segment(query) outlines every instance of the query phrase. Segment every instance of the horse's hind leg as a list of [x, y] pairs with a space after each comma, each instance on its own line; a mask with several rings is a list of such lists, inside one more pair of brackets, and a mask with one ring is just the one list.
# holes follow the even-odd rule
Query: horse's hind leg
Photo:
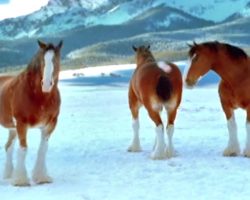
[[139, 113], [139, 109], [140, 105], [133, 91], [130, 88], [129, 93], [129, 104], [131, 112], [133, 119], [132, 125], [133, 131], [133, 139], [131, 144], [128, 149], [129, 152], [140, 152], [141, 150], [141, 148], [139, 136], [139, 117], [138, 119]]
[[168, 109], [168, 121], [167, 126], [166, 130], [167, 128], [168, 144], [166, 152], [168, 158], [169, 156], [169, 158], [175, 156], [174, 147], [172, 142], [172, 138], [174, 133], [174, 122], [176, 117], [177, 109], [178, 108], [173, 108], [175, 109]]
[[5, 146], [6, 154], [6, 160], [5, 164], [4, 173], [3, 177], [6, 179], [11, 178], [13, 170], [13, 163], [12, 159], [13, 155], [13, 150], [16, 137], [17, 133], [16, 135], [16, 131], [15, 129], [11, 129], [10, 131], [9, 129], [9, 135], [8, 140]]
[[38, 150], [37, 159], [33, 170], [33, 174], [32, 178], [35, 183], [39, 184], [50, 183], [52, 182], [52, 178], [48, 175], [46, 164], [46, 155], [48, 148], [48, 142], [49, 138], [55, 127], [56, 123], [57, 120], [55, 119], [49, 126], [45, 126], [47, 127], [41, 129], [41, 138], [40, 145]]
[[243, 153], [245, 157], [250, 157], [250, 105], [248, 109], [247, 107], [247, 114], [246, 129], [246, 135], [247, 133], [246, 138], [246, 145]]
[[164, 131], [161, 118], [159, 112], [154, 110], [153, 108], [147, 107], [146, 107], [148, 111], [150, 117], [154, 122], [156, 124], [155, 133], [156, 131], [156, 136], [155, 145], [152, 153], [151, 154], [151, 158], [154, 159], [162, 159], [166, 158], [165, 147], [166, 147], [165, 142], [164, 135]]

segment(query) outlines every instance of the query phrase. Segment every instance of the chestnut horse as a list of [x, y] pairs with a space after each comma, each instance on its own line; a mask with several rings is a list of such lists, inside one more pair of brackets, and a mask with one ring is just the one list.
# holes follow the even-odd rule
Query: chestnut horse
[[228, 144], [223, 154], [225, 156], [236, 156], [240, 154], [240, 148], [237, 135], [237, 128], [234, 113], [235, 108], [241, 108], [245, 109], [247, 113], [246, 128], [247, 135], [246, 140], [246, 145], [243, 153], [245, 157], [250, 157], [250, 84], [250, 61], [248, 55], [240, 48], [229, 44], [216, 42], [206, 42], [199, 44], [194, 43], [194, 44], [190, 46], [189, 55], [191, 59], [191, 64], [186, 76], [185, 81], [188, 86], [193, 86], [199, 78], [211, 70], [215, 71], [221, 78], [219, 86], [219, 94], [222, 108], [226, 116], [229, 135], [229, 139]]
[[[143, 105], [147, 110], [150, 117], [156, 125], [156, 138], [154, 148], [150, 158], [155, 159], [162, 159], [174, 156], [174, 148], [172, 143], [172, 139], [174, 131], [174, 123], [179, 105], [181, 101], [182, 93], [182, 76], [177, 66], [171, 63], [167, 63], [163, 62], [157, 63], [155, 59], [150, 51], [150, 47], [141, 46], [137, 48], [133, 46], [133, 48], [136, 53], [136, 60], [137, 66], [130, 81], [129, 92], [129, 104], [133, 119], [133, 124], [132, 124], [134, 135], [132, 143], [128, 150], [129, 151], [134, 152], [141, 151], [139, 136], [139, 122], [138, 118], [139, 112], [139, 108]], [[167, 110], [168, 117], [167, 127], [168, 143], [167, 149], [165, 144], [163, 124], [160, 116], [160, 112], [163, 107]]]
[[[49, 183], [53, 180], [48, 176], [45, 161], [49, 138], [56, 125], [60, 107], [60, 94], [57, 86], [60, 67], [60, 50], [62, 46], [62, 41], [56, 46], [38, 41], [40, 48], [37, 54], [33, 58], [25, 70], [16, 76], [0, 76], [0, 124], [9, 130], [9, 137], [5, 147], [6, 151], [6, 161], [4, 173], [4, 178], [11, 178], [11, 183], [16, 186], [25, 186], [30, 184], [27, 175], [25, 164], [25, 159], [27, 151], [27, 130], [31, 127], [37, 127], [41, 129], [41, 140], [36, 162], [33, 172], [33, 181], [38, 184], [45, 183]], [[17, 153], [17, 159], [16, 166], [13, 167], [12, 157], [14, 142], [17, 134], [20, 146]]]

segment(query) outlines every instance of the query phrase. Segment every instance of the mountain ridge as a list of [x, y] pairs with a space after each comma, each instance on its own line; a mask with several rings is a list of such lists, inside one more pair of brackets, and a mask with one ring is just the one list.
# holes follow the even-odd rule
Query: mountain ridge
[[[42, 7], [41, 10], [26, 16], [0, 21], [0, 66], [22, 64], [26, 63], [30, 56], [37, 48], [35, 41], [37, 38], [52, 41], [56, 41], [63, 39], [65, 44], [62, 52], [63, 58], [69, 58], [71, 53], [80, 49], [93, 50], [92, 46], [105, 45], [104, 51], [114, 48], [116, 52], [120, 52], [120, 56], [129, 54], [129, 50], [124, 50], [120, 43], [127, 47], [133, 43], [156, 42], [160, 47], [153, 45], [158, 50], [166, 48], [170, 48], [174, 49], [183, 48], [188, 41], [193, 40], [203, 41], [208, 39], [219, 40], [241, 44], [248, 43], [248, 35], [249, 19], [248, 15], [243, 15], [238, 12], [228, 13], [227, 17], [220, 22], [216, 22], [199, 17], [188, 9], [194, 8], [195, 4], [187, 6], [185, 9], [180, 9], [180, 0], [170, 0], [167, 4], [165, 0], [150, 0], [146, 2], [143, 0], [117, 0], [107, 1], [95, 0], [91, 1], [79, 0], [50, 0], [47, 6]], [[248, 10], [250, 3], [245, 0], [233, 0], [242, 4], [246, 4], [245, 10]], [[209, 6], [208, 1], [204, 1], [204, 7]], [[114, 56], [119, 55], [109, 52]], [[218, 3], [222, 3], [225, 1], [221, 0]], [[201, 6], [200, 2], [197, 6]], [[229, 20], [230, 16], [233, 19]], [[211, 2], [217, 1], [213, 0]]]

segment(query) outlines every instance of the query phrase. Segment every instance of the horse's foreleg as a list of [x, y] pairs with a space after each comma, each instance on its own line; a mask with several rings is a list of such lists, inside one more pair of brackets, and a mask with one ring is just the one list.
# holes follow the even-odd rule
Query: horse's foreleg
[[237, 126], [234, 115], [233, 102], [234, 98], [231, 89], [226, 83], [222, 82], [221, 82], [219, 86], [219, 93], [220, 97], [221, 105], [226, 117], [227, 121], [227, 125], [229, 136], [228, 144], [223, 153], [224, 156], [236, 156], [240, 154], [240, 148], [238, 140], [237, 131]]
[[140, 106], [138, 101], [132, 89], [130, 89], [129, 92], [129, 104], [131, 112], [133, 119], [132, 125], [133, 131], [133, 139], [131, 144], [128, 149], [129, 152], [140, 152], [141, 150], [141, 148], [139, 136], [139, 108]]
[[248, 108], [247, 110], [247, 114], [246, 129], [246, 144], [243, 154], [245, 155], [243, 156], [250, 157], [250, 108]]
[[13, 150], [16, 137], [16, 130], [12, 129], [10, 130], [9, 131], [9, 135], [8, 140], [5, 146], [6, 154], [6, 160], [5, 164], [4, 173], [3, 177], [6, 179], [11, 178], [13, 170], [13, 164], [12, 160], [13, 154]]
[[41, 129], [41, 136], [40, 145], [38, 150], [37, 159], [33, 170], [33, 174], [32, 178], [35, 183], [40, 184], [46, 183], [50, 183], [52, 182], [52, 178], [48, 175], [46, 164], [46, 156], [48, 148], [48, 141], [50, 136], [54, 129], [56, 124], [56, 119], [53, 123], [46, 127]]
[[26, 133], [27, 135], [27, 126], [23, 124], [17, 123], [17, 132], [19, 140], [20, 146], [17, 153], [17, 158], [16, 165], [13, 171], [12, 181], [11, 181], [13, 185], [18, 186], [26, 186], [30, 185], [29, 182], [29, 178], [28, 180], [27, 173], [25, 164], [25, 160], [27, 152]]
[[164, 131], [161, 118], [159, 112], [152, 110], [154, 109], [148, 108], [147, 108], [150, 118], [155, 122], [156, 126], [155, 130], [156, 134], [156, 137], [155, 146], [152, 153], [151, 154], [151, 158], [154, 159], [162, 159], [166, 158], [165, 148], [166, 148], [164, 135]]
[[235, 119], [234, 113], [235, 112], [231, 111], [232, 113], [230, 118], [228, 118], [227, 125], [229, 136], [228, 145], [224, 151], [223, 154], [225, 156], [238, 156], [240, 153], [240, 148], [238, 140], [237, 131], [237, 125]]

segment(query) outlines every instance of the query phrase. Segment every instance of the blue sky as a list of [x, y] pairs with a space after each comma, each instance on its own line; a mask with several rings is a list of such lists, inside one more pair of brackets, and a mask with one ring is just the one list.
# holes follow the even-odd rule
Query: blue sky
[[48, 3], [48, 0], [0, 0], [0, 20], [7, 18], [18, 17], [16, 16], [26, 15], [40, 9], [40, 8]]
[[6, 4], [10, 2], [10, 0], [0, 0], [0, 4]]

